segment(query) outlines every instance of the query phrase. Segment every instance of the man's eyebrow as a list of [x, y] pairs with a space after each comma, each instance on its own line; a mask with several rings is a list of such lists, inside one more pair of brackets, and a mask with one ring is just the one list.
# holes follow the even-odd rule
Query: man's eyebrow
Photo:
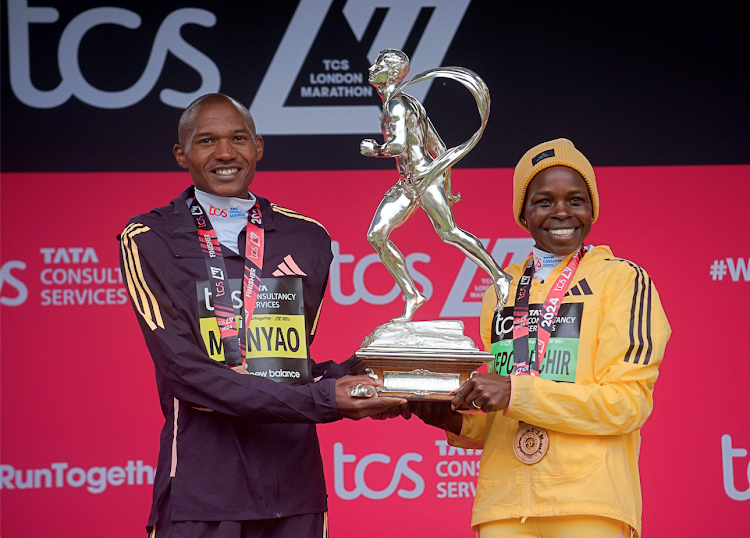
[[[203, 131], [205, 132], [196, 132], [193, 136], [193, 138], [199, 138], [215, 136], [216, 135], [212, 132], [208, 131]], [[241, 133], [250, 133], [250, 130], [246, 128], [242, 129], [238, 129], [231, 131], [232, 134]]]

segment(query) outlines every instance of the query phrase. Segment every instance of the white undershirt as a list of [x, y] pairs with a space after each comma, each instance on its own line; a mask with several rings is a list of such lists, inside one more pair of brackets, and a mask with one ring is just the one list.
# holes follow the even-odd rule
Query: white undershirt
[[244, 199], [233, 197], [225, 197], [219, 196], [195, 189], [195, 197], [208, 215], [210, 221], [220, 243], [239, 255], [238, 237], [240, 232], [246, 227], [248, 211], [254, 206], [256, 199], [253, 194], [249, 192], [249, 199]]
[[533, 278], [544, 281], [558, 264], [565, 259], [566, 256], [557, 256], [555, 255], [540, 249], [535, 246], [532, 249], [534, 260], [534, 271]]
[[[567, 256], [557, 256], [535, 246], [532, 248], [532, 252], [534, 259], [534, 273], [533, 278], [544, 281], [549, 275]], [[584, 247], [584, 248], [587, 253], [594, 247], [591, 245]]]

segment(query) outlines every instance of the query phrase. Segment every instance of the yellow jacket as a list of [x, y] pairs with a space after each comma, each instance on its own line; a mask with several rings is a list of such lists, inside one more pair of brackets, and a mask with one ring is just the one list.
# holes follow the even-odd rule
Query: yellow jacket
[[[448, 435], [450, 444], [466, 448], [483, 448], [478, 485], [472, 513], [472, 527], [490, 521], [512, 518], [585, 514], [608, 517], [625, 522], [640, 534], [642, 505], [638, 466], [641, 427], [653, 409], [653, 388], [671, 330], [653, 283], [644, 270], [631, 262], [614, 257], [608, 247], [596, 247], [584, 256], [558, 313], [558, 322], [549, 344], [541, 376], [511, 376], [512, 388], [510, 403], [505, 412], [465, 414], [461, 436]], [[550, 442], [546, 456], [534, 465], [523, 464], [515, 457], [511, 445], [520, 421], [547, 429]], [[494, 290], [491, 286], [484, 295], [481, 317], [481, 334], [486, 350], [491, 350], [491, 340], [502, 341], [502, 327], [508, 328], [518, 282], [526, 263], [507, 268], [514, 279], [503, 321], [493, 324]], [[534, 305], [541, 305], [568, 260], [569, 256], [542, 282], [533, 280], [530, 292], [530, 322], [535, 324]], [[507, 376], [498, 352], [492, 368]], [[555, 335], [570, 334], [580, 330], [579, 340], [559, 338]], [[512, 350], [512, 331], [505, 335], [505, 350]], [[562, 352], [555, 349], [573, 349], [573, 357], [562, 360]]]

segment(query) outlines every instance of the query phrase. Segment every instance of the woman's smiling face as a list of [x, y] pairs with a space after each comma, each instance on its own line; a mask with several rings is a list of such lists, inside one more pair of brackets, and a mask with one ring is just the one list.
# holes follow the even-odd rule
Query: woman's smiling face
[[565, 166], [553, 166], [538, 173], [528, 185], [522, 216], [537, 246], [555, 255], [568, 255], [576, 251], [583, 243], [590, 232], [593, 218], [593, 209], [590, 194], [586, 183], [577, 171]]

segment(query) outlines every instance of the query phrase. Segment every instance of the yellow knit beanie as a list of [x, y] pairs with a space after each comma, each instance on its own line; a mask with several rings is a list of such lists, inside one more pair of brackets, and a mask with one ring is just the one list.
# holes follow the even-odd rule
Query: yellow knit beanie
[[573, 144], [569, 139], [559, 138], [554, 140], [537, 145], [525, 153], [516, 166], [513, 181], [513, 209], [516, 222], [523, 228], [528, 230], [527, 226], [520, 221], [528, 186], [536, 174], [547, 168], [560, 165], [566, 166], [575, 170], [580, 174], [588, 186], [591, 198], [593, 210], [593, 223], [598, 218], [599, 208], [599, 198], [594, 171], [589, 161]]

